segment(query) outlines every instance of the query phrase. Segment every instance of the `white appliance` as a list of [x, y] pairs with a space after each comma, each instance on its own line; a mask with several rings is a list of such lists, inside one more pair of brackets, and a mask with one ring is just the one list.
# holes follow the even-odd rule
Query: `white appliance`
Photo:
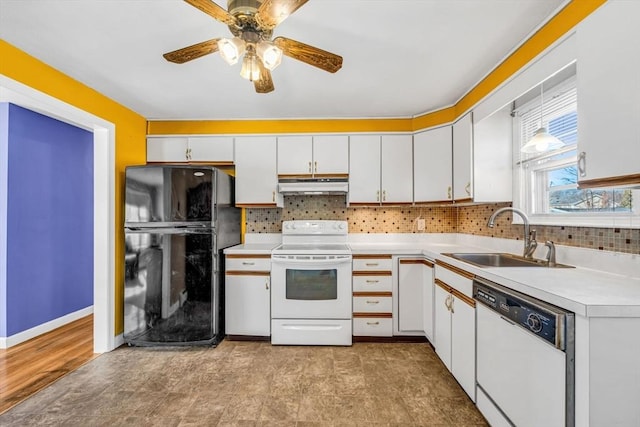
[[283, 221], [283, 243], [272, 251], [271, 294], [271, 311], [272, 315], [271, 342], [277, 345], [352, 345], [352, 260], [351, 251], [347, 243], [347, 221], [309, 220]]
[[574, 353], [575, 349], [574, 328], [574, 314], [477, 277], [474, 281], [474, 298], [478, 301], [476, 313], [477, 319], [477, 407], [492, 426], [547, 427], [571, 427], [575, 425]]

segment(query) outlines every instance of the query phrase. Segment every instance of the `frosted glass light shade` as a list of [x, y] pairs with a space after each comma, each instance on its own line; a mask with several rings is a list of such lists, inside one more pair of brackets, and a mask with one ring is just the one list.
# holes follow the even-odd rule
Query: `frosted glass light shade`
[[241, 77], [251, 81], [259, 80], [260, 76], [260, 69], [258, 63], [259, 60], [253, 52], [248, 52], [245, 56], [243, 61], [242, 68], [240, 73]]
[[541, 153], [554, 150], [560, 148], [565, 145], [562, 141], [547, 132], [546, 128], [542, 127], [537, 130], [532, 138], [521, 148], [521, 152], [529, 154]]
[[237, 37], [232, 38], [234, 39], [229, 39], [223, 38], [218, 41], [218, 49], [222, 58], [230, 65], [233, 65], [237, 63], [245, 50], [245, 42], [241, 39]]
[[282, 50], [273, 44], [268, 42], [262, 41], [258, 43], [256, 50], [259, 57], [262, 61], [266, 69], [273, 70], [281, 63], [283, 52], [282, 54]]

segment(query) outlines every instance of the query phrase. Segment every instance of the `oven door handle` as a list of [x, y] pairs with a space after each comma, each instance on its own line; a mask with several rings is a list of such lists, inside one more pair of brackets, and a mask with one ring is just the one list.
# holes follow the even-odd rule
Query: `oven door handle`
[[303, 264], [312, 266], [333, 265], [351, 263], [352, 260], [350, 256], [328, 259], [319, 259], [305, 258], [301, 259], [289, 258], [279, 258], [275, 255], [272, 259], [272, 263], [276, 265], [301, 265]]

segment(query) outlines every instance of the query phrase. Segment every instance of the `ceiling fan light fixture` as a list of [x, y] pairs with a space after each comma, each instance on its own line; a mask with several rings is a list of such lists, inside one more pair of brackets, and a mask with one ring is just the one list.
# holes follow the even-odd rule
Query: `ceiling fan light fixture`
[[279, 66], [282, 60], [283, 53], [281, 49], [274, 45], [273, 43], [264, 41], [260, 41], [257, 45], [256, 49], [258, 57], [260, 58], [263, 64], [267, 69], [272, 70]]
[[253, 51], [249, 51], [245, 56], [243, 61], [242, 68], [240, 73], [241, 77], [251, 81], [256, 81], [260, 79], [260, 68], [258, 62], [259, 60]]
[[232, 39], [222, 38], [218, 41], [218, 48], [221, 56], [229, 65], [233, 65], [237, 63], [245, 51], [246, 47], [245, 42], [237, 36]]

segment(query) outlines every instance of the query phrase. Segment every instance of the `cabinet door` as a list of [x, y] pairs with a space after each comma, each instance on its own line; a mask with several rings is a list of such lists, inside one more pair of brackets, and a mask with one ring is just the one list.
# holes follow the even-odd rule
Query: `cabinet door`
[[640, 183], [640, 109], [638, 102], [640, 95], [640, 50], [638, 44], [640, 29], [636, 18], [640, 15], [640, 1], [612, 1], [606, 3], [581, 22], [577, 30], [578, 56], [577, 66], [578, 114], [578, 152], [584, 155], [578, 179], [584, 185], [589, 186]]
[[398, 328], [400, 332], [414, 332], [423, 330], [423, 298], [424, 284], [423, 265], [421, 259], [403, 259], [399, 259], [398, 274]]
[[313, 171], [312, 136], [284, 136], [278, 138], [277, 144], [278, 148], [277, 163], [278, 175], [311, 175]]
[[254, 205], [275, 206], [277, 194], [276, 147], [276, 137], [250, 137], [237, 137], [235, 141], [235, 164], [236, 178], [235, 182], [236, 200], [236, 205]]
[[426, 337], [433, 345], [434, 341], [434, 281], [433, 268], [426, 263], [423, 263], [422, 267], [423, 281], [422, 301], [423, 317], [423, 330]]
[[187, 162], [188, 160], [187, 154], [188, 144], [188, 138], [184, 137], [147, 137], [147, 162]]
[[384, 135], [382, 138], [382, 153], [381, 162], [382, 168], [381, 177], [382, 203], [413, 203], [413, 166], [412, 135]]
[[225, 334], [232, 335], [270, 336], [270, 280], [269, 273], [265, 271], [264, 275], [225, 275]]
[[425, 202], [431, 202], [452, 201], [452, 126], [446, 126], [418, 133], [414, 137], [414, 198], [416, 203]]
[[372, 135], [357, 135], [350, 137], [349, 148], [349, 192], [348, 196], [350, 204], [378, 204], [380, 200], [380, 136]]
[[337, 135], [333, 136], [313, 136], [313, 170], [315, 175], [344, 175], [349, 173], [349, 138], [345, 135]]
[[451, 326], [451, 372], [474, 403], [475, 401], [475, 357], [476, 353], [475, 344], [475, 307], [464, 301], [464, 300], [454, 296], [452, 305]]
[[454, 200], [459, 201], [468, 200], [473, 198], [472, 181], [472, 146], [473, 142], [472, 125], [472, 114], [468, 113], [453, 124], [453, 194]]
[[513, 132], [513, 120], [510, 114], [510, 105], [477, 123], [473, 127], [473, 198], [475, 202], [503, 202], [512, 200], [513, 152], [512, 136]]
[[200, 136], [198, 137], [189, 137], [189, 143], [190, 153], [189, 160], [196, 162], [212, 162], [226, 164], [233, 164], [234, 156], [233, 137], [220, 137]]
[[434, 340], [433, 344], [437, 354], [447, 368], [451, 371], [451, 314], [448, 308], [448, 304], [451, 293], [439, 286], [435, 286], [434, 293], [434, 319], [435, 323]]

